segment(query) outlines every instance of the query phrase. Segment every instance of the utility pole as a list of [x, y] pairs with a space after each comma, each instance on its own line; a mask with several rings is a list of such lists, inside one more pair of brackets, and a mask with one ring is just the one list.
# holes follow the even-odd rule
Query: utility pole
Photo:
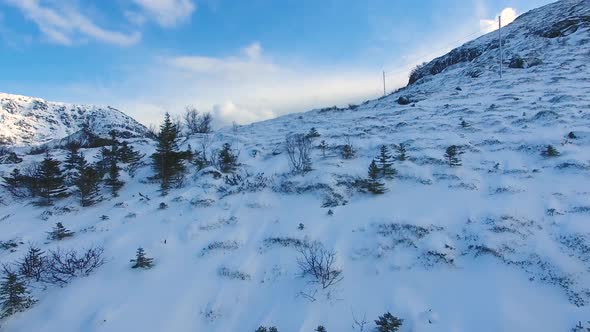
[[386, 94], [386, 86], [385, 75], [385, 71], [383, 71], [383, 93], [385, 97]]
[[500, 75], [500, 79], [502, 79], [502, 71], [503, 55], [502, 36], [501, 30], [502, 26], [501, 15], [499, 17], [499, 30], [498, 28], [499, 34], [499, 42], [500, 60], [500, 67], [499, 65], [500, 71], [499, 69]]

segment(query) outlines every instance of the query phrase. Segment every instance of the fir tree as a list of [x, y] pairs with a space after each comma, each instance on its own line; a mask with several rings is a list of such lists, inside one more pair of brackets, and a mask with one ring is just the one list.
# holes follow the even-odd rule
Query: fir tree
[[567, 136], [569, 139], [577, 139], [577, 137], [572, 130]]
[[386, 145], [382, 145], [380, 149], [380, 153], [376, 161], [381, 174], [384, 178], [389, 179], [393, 178], [398, 172], [393, 167], [393, 158], [390, 154], [389, 150]]
[[4, 182], [2, 186], [15, 197], [21, 198], [26, 196], [22, 189], [23, 189], [24, 185], [24, 178], [19, 169], [15, 168], [8, 176], [3, 177]]
[[547, 157], [556, 157], [560, 155], [560, 154], [557, 149], [553, 146], [551, 145], [547, 145], [545, 149], [541, 152], [542, 156]]
[[64, 239], [70, 237], [74, 236], [75, 233], [65, 228], [61, 222], [57, 222], [56, 225], [51, 232], [48, 232], [48, 238], [51, 240], [55, 240], [59, 241]]
[[24, 311], [35, 303], [35, 300], [30, 296], [25, 283], [21, 280], [19, 278], [17, 274], [5, 268], [3, 279], [0, 288], [0, 319], [5, 318], [15, 313]]
[[79, 143], [74, 141], [75, 142], [69, 142], [66, 146], [66, 147], [68, 151], [66, 158], [64, 161], [64, 169], [68, 171], [74, 170], [77, 169], [83, 158], [79, 150], [80, 149], [80, 145]]
[[328, 147], [328, 144], [324, 141], [326, 140], [322, 140], [319, 145], [318, 147], [321, 149], [322, 153], [322, 157], [324, 157], [324, 159], [326, 155], [326, 151]]
[[42, 161], [35, 177], [38, 194], [42, 199], [36, 204], [47, 206], [52, 205], [55, 199], [65, 197], [67, 196], [67, 189], [64, 184], [64, 176], [60, 168], [60, 162], [54, 159], [47, 152], [43, 161]]
[[197, 170], [201, 170], [206, 167], [207, 167], [208, 163], [204, 156], [203, 152], [196, 150], [193, 153], [192, 164], [196, 166], [197, 168]]
[[83, 156], [77, 168], [78, 174], [74, 180], [74, 184], [77, 188], [80, 200], [81, 206], [85, 207], [93, 205], [99, 200], [99, 184], [101, 180], [100, 174], [94, 167], [89, 166]]
[[35, 281], [41, 281], [43, 278], [48, 266], [48, 262], [47, 258], [44, 253], [40, 248], [30, 245], [28, 251], [23, 260], [18, 263], [18, 271], [21, 276], [27, 279]]
[[381, 171], [374, 160], [373, 160], [369, 167], [368, 174], [368, 178], [366, 183], [368, 191], [374, 194], [383, 194], [385, 191], [385, 186], [380, 180]]
[[462, 165], [461, 161], [459, 157], [462, 153], [456, 145], [451, 145], [446, 149], [445, 156], [449, 165], [449, 166], [453, 167], [460, 166]]
[[131, 267], [134, 269], [139, 268], [148, 269], [152, 267], [153, 267], [153, 258], [148, 258], [145, 254], [145, 253], [144, 249], [140, 247], [137, 250], [135, 259], [130, 260], [130, 261], [135, 264]]
[[354, 157], [355, 153], [354, 149], [351, 143], [349, 142], [348, 142], [342, 147], [342, 151], [341, 153], [343, 158], [346, 159], [351, 159]]
[[308, 132], [306, 135], [308, 138], [313, 139], [321, 136], [315, 127], [312, 127]]
[[320, 325], [313, 331], [318, 332], [327, 332], [327, 330], [324, 326]]
[[278, 332], [278, 330], [277, 328], [273, 326], [274, 327], [267, 327], [261, 326], [254, 331], [256, 332]]
[[398, 331], [401, 326], [403, 322], [403, 319], [400, 319], [392, 315], [392, 314], [388, 312], [383, 315], [384, 316], [379, 316], [379, 319], [375, 321], [375, 322], [377, 326], [377, 331], [380, 332], [393, 332]]
[[157, 138], [158, 139], [156, 151], [152, 156], [152, 165], [155, 172], [153, 179], [160, 181], [160, 190], [165, 196], [172, 186], [180, 184], [184, 175], [185, 167], [183, 159], [184, 153], [179, 151], [178, 144], [179, 128], [170, 120], [170, 115], [166, 113], [164, 121], [160, 127], [160, 131]]
[[124, 182], [120, 180], [120, 168], [118, 164], [120, 158], [119, 143], [116, 138], [115, 132], [111, 130], [111, 145], [109, 150], [105, 148], [101, 149], [102, 159], [102, 165], [98, 167], [106, 168], [103, 170], [107, 175], [105, 182], [105, 186], [109, 188], [112, 196], [114, 197], [118, 197], [118, 191], [124, 186]]
[[398, 161], [403, 161], [407, 160], [406, 147], [407, 146], [403, 143], [400, 143], [400, 144], [396, 146], [397, 158]]
[[118, 152], [119, 154], [119, 160], [127, 165], [127, 170], [130, 176], [134, 177], [137, 170], [142, 164], [142, 160], [145, 155], [136, 150], [130, 145], [126, 141], [122, 142]]
[[218, 155], [218, 164], [221, 172], [226, 173], [231, 173], [235, 171], [238, 165], [237, 160], [237, 156], [233, 152], [229, 143], [225, 143], [222, 148]]

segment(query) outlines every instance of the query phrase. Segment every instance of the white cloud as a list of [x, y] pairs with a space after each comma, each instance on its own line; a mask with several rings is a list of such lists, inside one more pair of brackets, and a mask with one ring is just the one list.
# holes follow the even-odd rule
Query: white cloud
[[118, 81], [100, 86], [79, 85], [68, 87], [69, 91], [63, 93], [78, 102], [103, 104], [108, 103], [120, 109], [146, 124], [159, 124], [163, 111], [180, 114], [186, 105], [193, 105], [201, 111], [210, 111], [217, 117], [217, 125], [227, 125], [235, 121], [241, 124], [268, 119], [288, 113], [304, 111], [320, 107], [358, 102], [379, 96], [382, 90], [380, 69], [352, 70], [345, 66], [329, 67], [297, 63], [281, 59], [274, 59], [266, 54], [259, 43], [252, 43], [231, 56], [223, 57], [213, 57], [201, 55], [184, 55], [159, 57], [147, 67], [128, 68]]
[[502, 10], [500, 14], [496, 15], [495, 19], [480, 19], [480, 28], [483, 33], [488, 33], [497, 30], [499, 25], [498, 17], [501, 17], [502, 21], [502, 27], [503, 27], [513, 22], [519, 15], [514, 8], [507, 7]]
[[137, 31], [129, 33], [114, 31], [102, 28], [97, 25], [88, 17], [84, 15], [72, 6], [68, 6], [62, 3], [61, 6], [46, 4], [45, 6], [40, 4], [39, 0], [7, 0], [7, 3], [14, 5], [22, 12], [26, 18], [34, 22], [46, 38], [52, 42], [65, 45], [70, 45], [89, 37], [102, 42], [124, 46], [126, 46], [137, 43], [141, 38], [141, 34]]
[[163, 27], [171, 27], [179, 24], [189, 19], [192, 14], [197, 8], [192, 0], [133, 0], [146, 14], [155, 20]]

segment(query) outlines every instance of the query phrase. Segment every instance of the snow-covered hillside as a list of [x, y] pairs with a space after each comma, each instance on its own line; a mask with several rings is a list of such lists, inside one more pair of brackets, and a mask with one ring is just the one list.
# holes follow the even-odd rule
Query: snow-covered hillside
[[109, 130], [115, 130], [125, 137], [134, 137], [145, 136], [146, 128], [135, 120], [114, 108], [49, 102], [42, 99], [4, 93], [0, 93], [0, 143], [19, 146], [26, 145], [36, 145], [46, 143], [56, 139], [62, 139], [81, 131], [85, 126], [94, 134], [108, 137]]
[[[157, 185], [147, 180], [154, 173], [147, 164], [132, 178], [124, 174], [125, 185], [115, 199], [104, 192], [105, 201], [82, 209], [73, 195], [48, 208], [33, 207], [30, 199], [14, 199], [4, 190], [0, 207], [0, 262], [18, 262], [32, 242], [46, 251], [104, 246], [105, 264], [86, 277], [77, 278], [62, 287], [36, 282], [29, 285], [38, 302], [27, 310], [0, 321], [0, 331], [254, 331], [259, 326], [276, 326], [280, 332], [312, 331], [322, 324], [329, 331], [373, 331], [377, 317], [388, 311], [404, 320], [400, 331], [583, 331], [590, 326], [590, 61], [590, 33], [588, 23], [590, 0], [566, 0], [529, 12], [508, 26], [507, 53], [503, 80], [499, 79], [495, 52], [488, 50], [472, 62], [459, 62], [385, 97], [345, 109], [327, 108], [186, 138], [180, 147], [212, 152], [228, 142], [239, 155], [238, 175], [218, 175], [211, 167], [198, 171], [191, 165], [182, 186], [161, 197]], [[315, 240], [336, 253], [335, 266], [342, 270], [342, 281], [324, 289], [299, 273], [300, 248]], [[383, 144], [393, 149], [401, 143], [407, 147], [408, 159], [393, 163], [398, 175], [386, 181], [387, 193], [380, 195], [358, 192], [356, 185]], [[307, 133], [313, 126], [321, 136], [313, 139], [312, 170], [304, 175], [292, 175], [284, 144], [287, 133]], [[542, 32], [558, 25], [557, 17], [566, 20], [581, 17], [560, 36], [527, 33], [523, 27]], [[149, 271], [130, 268], [138, 246], [156, 261]], [[76, 234], [62, 241], [48, 240], [46, 235], [58, 221]], [[462, 166], [449, 167], [444, 151], [452, 145], [459, 147]], [[0, 165], [5, 175], [15, 167], [24, 168], [42, 157], [24, 156], [21, 164]], [[508, 68], [514, 55], [528, 60], [533, 53], [537, 65]], [[148, 155], [154, 152], [154, 142], [130, 139], [134, 146]], [[343, 145], [351, 144], [356, 153], [352, 160], [341, 157]], [[90, 162], [98, 150], [82, 149]], [[559, 155], [542, 155], [551, 144]], [[63, 161], [66, 152], [55, 150], [52, 155]], [[492, 41], [494, 35], [487, 35], [473, 43]], [[325, 140], [327, 149], [318, 148]], [[477, 75], [468, 75], [476, 67]]]

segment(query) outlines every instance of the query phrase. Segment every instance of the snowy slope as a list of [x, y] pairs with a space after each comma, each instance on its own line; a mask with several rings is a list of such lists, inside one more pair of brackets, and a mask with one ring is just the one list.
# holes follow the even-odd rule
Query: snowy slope
[[4, 93], [0, 93], [0, 143], [20, 146], [25, 145], [37, 145], [57, 139], [61, 139], [78, 132], [86, 125], [91, 132], [100, 136], [107, 136], [108, 132], [113, 129], [128, 137], [145, 136], [146, 128], [135, 120], [114, 108], [49, 102], [42, 99]]
[[[499, 80], [492, 50], [471, 62], [456, 63], [389, 96], [351, 108], [314, 110], [217, 132], [209, 137], [190, 137], [182, 145], [199, 149], [205, 140], [211, 142], [207, 152], [227, 142], [240, 152], [241, 174], [254, 183], [266, 183], [266, 187], [233, 186], [202, 172], [190, 171], [183, 186], [160, 198], [157, 185], [145, 180], [153, 173], [146, 165], [133, 180], [128, 177], [119, 197], [106, 200], [91, 208], [81, 208], [73, 197], [59, 202], [55, 207], [43, 209], [2, 194], [4, 205], [0, 206], [0, 241], [23, 242], [12, 251], [0, 249], [0, 262], [20, 260], [28, 242], [38, 243], [44, 250], [102, 245], [108, 262], [91, 276], [75, 280], [63, 288], [34, 284], [33, 292], [39, 302], [28, 310], [0, 322], [5, 331], [253, 331], [260, 325], [277, 326], [280, 332], [313, 331], [320, 323], [330, 331], [361, 331], [354, 323], [366, 317], [365, 331], [372, 331], [376, 317], [388, 311], [405, 320], [401, 331], [570, 331], [579, 322], [590, 328], [590, 196], [590, 33], [583, 21], [574, 32], [554, 38], [524, 33], [518, 26], [545, 31], [557, 23], [549, 17], [588, 16], [589, 1], [561, 1], [526, 14], [509, 26], [508, 52], [524, 57], [533, 51], [542, 63], [528, 68], [508, 68], [508, 56], [503, 80]], [[345, 279], [326, 290], [298, 276], [297, 251], [293, 244], [306, 239], [320, 241], [335, 252]], [[351, 187], [355, 177], [366, 177], [367, 167], [382, 143], [392, 147], [402, 142], [408, 146], [409, 160], [394, 163], [399, 175], [387, 183], [388, 193], [378, 196], [360, 193]], [[330, 146], [325, 157], [319, 149], [312, 150], [313, 171], [305, 175], [291, 175], [283, 144], [286, 133], [305, 133], [313, 126], [322, 134], [313, 144], [325, 140]], [[129, 261], [140, 245], [155, 259], [156, 267], [146, 271], [131, 270]], [[73, 238], [59, 242], [47, 240], [47, 233], [57, 221], [76, 232]], [[449, 168], [443, 157], [446, 147], [455, 144], [463, 150], [461, 167]], [[349, 140], [357, 152], [355, 159], [342, 160], [339, 148]], [[22, 165], [0, 165], [2, 173], [35, 162], [40, 156], [25, 156]], [[550, 143], [562, 154], [553, 158], [541, 157], [541, 151]], [[139, 140], [134, 145], [148, 154], [154, 152], [153, 144]], [[413, 101], [408, 106], [397, 103], [401, 95]], [[484, 36], [474, 42], [492, 40], [494, 36]], [[63, 159], [65, 152], [56, 150], [54, 156]], [[479, 75], [465, 75], [477, 66]], [[170, 207], [161, 211], [158, 207], [162, 201]], [[86, 148], [85, 155], [92, 156], [94, 151]], [[238, 272], [229, 279], [227, 271]]]

